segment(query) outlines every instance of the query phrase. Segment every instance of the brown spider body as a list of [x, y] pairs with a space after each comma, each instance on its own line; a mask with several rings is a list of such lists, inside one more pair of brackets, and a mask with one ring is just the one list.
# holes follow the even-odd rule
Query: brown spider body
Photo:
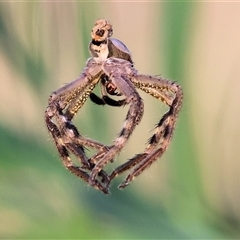
[[[158, 158], [162, 156], [169, 144], [172, 136], [178, 114], [181, 108], [183, 95], [181, 87], [176, 83], [169, 80], [154, 76], [138, 74], [134, 67], [130, 52], [124, 44], [120, 41], [111, 37], [113, 31], [110, 23], [106, 19], [97, 20], [92, 30], [92, 40], [89, 47], [92, 57], [88, 61], [81, 75], [74, 81], [62, 87], [52, 94], [49, 99], [49, 104], [45, 114], [45, 119], [48, 129], [54, 140], [64, 165], [70, 171], [74, 174], [98, 189], [105, 193], [109, 193], [109, 184], [116, 176], [130, 169], [131, 171], [125, 180], [119, 187], [122, 188], [126, 187], [133, 178], [137, 176], [149, 166]], [[88, 97], [95, 103], [101, 105], [120, 106], [129, 105], [129, 109], [122, 129], [117, 137], [111, 146], [106, 146], [94, 140], [83, 137], [79, 132], [72, 122], [73, 117], [84, 104]], [[104, 168], [106, 164], [113, 161], [115, 157], [124, 147], [135, 128], [141, 120], [144, 110], [143, 101], [135, 88], [141, 89], [155, 98], [167, 104], [169, 108], [157, 125], [154, 135], [149, 139], [149, 143], [144, 152], [135, 156], [115, 169], [110, 175], [105, 172]], [[84, 147], [96, 148], [97, 152], [92, 158], [87, 158], [84, 151]], [[99, 97], [92, 92], [95, 87], [100, 82], [102, 97]], [[75, 155], [80, 162], [80, 166], [76, 166], [70, 158], [70, 154]], [[108, 95], [123, 96], [126, 98], [119, 100], [114, 100]]]
[[113, 31], [112, 26], [108, 21], [104, 19], [99, 19], [101, 20], [97, 20], [92, 31], [92, 40], [89, 46], [89, 49], [93, 57], [97, 57], [97, 59], [106, 60], [107, 58], [114, 57], [127, 60], [128, 61], [132, 63], [131, 54], [127, 47], [120, 40], [113, 38], [111, 38]]

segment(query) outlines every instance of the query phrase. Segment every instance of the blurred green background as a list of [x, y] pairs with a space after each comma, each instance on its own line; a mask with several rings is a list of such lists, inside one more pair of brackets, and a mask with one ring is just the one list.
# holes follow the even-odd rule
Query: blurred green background
[[[122, 2], [92, 2], [88, 3], [72, 2], [15, 2], [0, 3], [0, 159], [0, 238], [57, 238], [101, 239], [206, 238], [240, 238], [240, 124], [240, 96], [240, 3], [218, 3]], [[90, 31], [96, 18], [107, 18], [114, 26], [114, 37], [124, 42], [131, 51], [136, 67], [140, 73], [158, 75], [178, 81], [184, 90], [184, 105], [179, 118], [173, 141], [165, 155], [155, 163], [123, 191], [118, 190], [117, 186], [125, 176], [120, 176], [112, 182], [111, 196], [106, 196], [90, 187], [67, 171], [62, 165], [54, 145], [47, 132], [44, 121], [44, 113], [50, 93], [76, 78], [82, 70], [89, 55], [88, 46], [90, 39]], [[88, 100], [74, 120], [82, 134], [100, 141], [109, 145], [121, 128], [127, 109], [96, 106]], [[135, 154], [141, 152], [152, 133], [153, 128], [167, 108], [161, 103], [141, 92], [145, 105], [145, 113], [142, 122], [137, 128], [127, 146], [113, 164], [109, 167], [109, 171]]]

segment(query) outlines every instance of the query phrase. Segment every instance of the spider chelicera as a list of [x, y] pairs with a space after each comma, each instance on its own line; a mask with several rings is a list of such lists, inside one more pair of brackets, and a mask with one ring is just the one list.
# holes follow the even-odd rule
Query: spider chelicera
[[[156, 160], [161, 157], [169, 145], [176, 124], [176, 120], [182, 104], [183, 94], [181, 86], [175, 82], [155, 76], [139, 74], [134, 66], [130, 52], [124, 44], [120, 41], [111, 37], [113, 31], [112, 26], [106, 19], [101, 19], [96, 21], [91, 33], [92, 39], [89, 48], [92, 57], [87, 61], [86, 66], [78, 78], [70, 83], [65, 85], [51, 94], [45, 114], [45, 119], [47, 127], [55, 143], [63, 163], [66, 168], [75, 175], [87, 182], [92, 186], [107, 194], [109, 193], [109, 185], [116, 176], [128, 170], [129, 173], [123, 183], [119, 185], [119, 188], [124, 188], [136, 177], [140, 174]], [[73, 117], [84, 104], [88, 98], [98, 105], [108, 105], [117, 107], [126, 105], [130, 106], [122, 129], [111, 146], [107, 146], [97, 141], [81, 136], [78, 130], [72, 122]], [[115, 169], [112, 173], [108, 174], [104, 169], [105, 165], [113, 161], [116, 155], [122, 150], [133, 131], [140, 121], [143, 115], [144, 109], [143, 101], [136, 89], [140, 89], [169, 106], [169, 110], [165, 113], [157, 124], [153, 136], [149, 139], [148, 144], [143, 153], [138, 154]], [[94, 149], [98, 152], [89, 159], [84, 152], [85, 147]], [[99, 82], [101, 90], [101, 98], [92, 92]], [[79, 166], [75, 165], [70, 156], [75, 155], [79, 162]], [[113, 99], [111, 96], [123, 96], [120, 100]]]

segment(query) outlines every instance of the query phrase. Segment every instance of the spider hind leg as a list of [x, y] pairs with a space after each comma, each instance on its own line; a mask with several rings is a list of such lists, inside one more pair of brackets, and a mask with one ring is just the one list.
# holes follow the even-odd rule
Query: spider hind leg
[[156, 160], [163, 155], [170, 143], [175, 127], [178, 114], [181, 108], [182, 103], [183, 93], [181, 87], [176, 83], [165, 79], [144, 75], [137, 75], [134, 81], [135, 86], [163, 102], [169, 105], [169, 110], [165, 113], [156, 126], [156, 130], [152, 137], [148, 141], [148, 145], [143, 153], [136, 155], [125, 163], [116, 168], [109, 176], [109, 181], [107, 185], [108, 186], [114, 177], [130, 169], [132, 169], [128, 175], [123, 183], [119, 185], [119, 188], [125, 188], [134, 178], [138, 176], [148, 167]]

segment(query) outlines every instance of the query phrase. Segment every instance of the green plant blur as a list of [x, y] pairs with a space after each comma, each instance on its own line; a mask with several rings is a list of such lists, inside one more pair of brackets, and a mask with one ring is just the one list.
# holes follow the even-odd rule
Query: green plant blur
[[[177, 2], [173, 3], [127, 2], [86, 3], [76, 2], [47, 2], [11, 2], [0, 3], [0, 114], [0, 238], [49, 238], [109, 239], [214, 238], [240, 238], [240, 213], [239, 202], [240, 198], [239, 157], [240, 128], [237, 119], [240, 115], [238, 90], [240, 72], [237, 66], [240, 60], [239, 41], [240, 30], [235, 23], [240, 21], [239, 13], [240, 5], [235, 4]], [[88, 46], [90, 39], [90, 31], [95, 20], [103, 17], [107, 18], [114, 26], [114, 37], [121, 39], [133, 53], [133, 58], [139, 72], [162, 76], [178, 81], [184, 90], [184, 105], [180, 115], [173, 142], [164, 156], [155, 163], [123, 191], [117, 190], [117, 184], [124, 178], [120, 175], [111, 186], [111, 196], [106, 196], [88, 186], [64, 169], [45, 126], [44, 113], [50, 93], [73, 79], [81, 72], [89, 55]], [[109, 144], [120, 130], [126, 113], [126, 108], [99, 107], [88, 101], [74, 121], [82, 134]], [[125, 150], [113, 165], [117, 165], [144, 149], [144, 145], [151, 134], [154, 126], [166, 109], [164, 105], [141, 93], [146, 107], [144, 118]], [[224, 21], [218, 21], [224, 11]], [[235, 31], [237, 37], [231, 37], [231, 33]]]

